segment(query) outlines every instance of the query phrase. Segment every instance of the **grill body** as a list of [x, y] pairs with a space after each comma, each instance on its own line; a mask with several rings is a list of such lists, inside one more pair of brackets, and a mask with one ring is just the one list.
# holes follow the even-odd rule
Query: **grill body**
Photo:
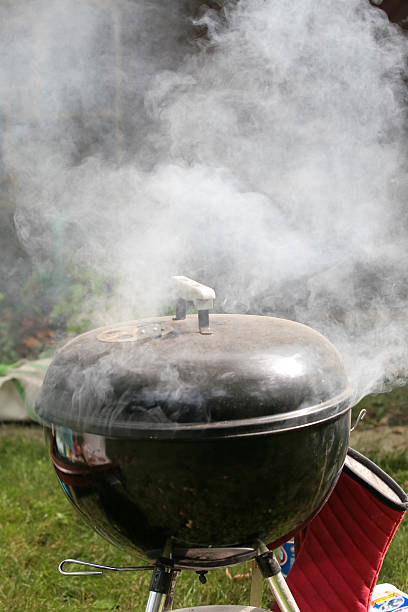
[[336, 482], [344, 462], [349, 441], [351, 397], [342, 361], [334, 346], [318, 332], [300, 323], [269, 317], [218, 314], [210, 317], [212, 334], [201, 334], [194, 315], [178, 321], [167, 317], [128, 322], [88, 332], [71, 341], [57, 353], [46, 375], [36, 410], [47, 429], [52, 460], [63, 489], [85, 520], [108, 541], [133, 551], [137, 556], [154, 561], [166, 556], [177, 568], [204, 569], [232, 565], [254, 556], [258, 539], [278, 545], [302, 528], [321, 507]]
[[70, 500], [86, 520], [99, 534], [120, 547], [132, 550], [139, 557], [156, 560], [163, 556], [163, 551], [171, 549], [176, 568], [206, 569], [231, 565], [253, 557], [258, 538], [277, 545], [295, 533], [311, 519], [327, 498], [339, 476], [348, 447], [350, 414], [346, 412], [328, 422], [289, 432], [202, 440], [128, 440], [105, 438], [96, 442], [105, 448], [105, 463], [91, 463], [80, 453], [84, 443], [84, 434], [77, 434], [66, 428], [56, 427], [49, 430], [51, 457], [59, 479]]

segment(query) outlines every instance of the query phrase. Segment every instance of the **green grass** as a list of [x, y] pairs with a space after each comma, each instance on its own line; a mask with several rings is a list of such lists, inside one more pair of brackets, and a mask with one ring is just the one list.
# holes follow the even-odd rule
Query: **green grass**
[[374, 425], [378, 424], [399, 425], [408, 425], [408, 386], [402, 386], [396, 388], [391, 391], [365, 397], [358, 405], [353, 408], [353, 416], [356, 417], [361, 409], [367, 409], [367, 414], [365, 421], [366, 423]]
[[[84, 524], [68, 503], [59, 487], [48, 458], [42, 432], [38, 427], [0, 426], [0, 610], [21, 612], [28, 610], [35, 612], [57, 611], [99, 611], [110, 610], [129, 611], [144, 610], [150, 577], [149, 573], [109, 574], [93, 577], [65, 577], [58, 574], [57, 567], [60, 560], [69, 557], [113, 565], [135, 565], [140, 561], [108, 544]], [[191, 605], [230, 604], [248, 604], [250, 583], [248, 579], [230, 580], [222, 569], [208, 574], [208, 583], [202, 586], [193, 572], [182, 572], [176, 590], [175, 608]], [[390, 582], [408, 592], [408, 525], [405, 519], [391, 545], [380, 578], [380, 582]], [[406, 456], [400, 453], [373, 457], [403, 488], [408, 489], [408, 465]], [[234, 574], [248, 570], [248, 564], [230, 570]], [[265, 591], [262, 607], [268, 608], [269, 598]]]

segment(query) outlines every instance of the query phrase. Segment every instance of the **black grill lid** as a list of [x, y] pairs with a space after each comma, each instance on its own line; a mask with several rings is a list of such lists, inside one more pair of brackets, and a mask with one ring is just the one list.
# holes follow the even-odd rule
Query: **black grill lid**
[[198, 332], [196, 315], [179, 321], [164, 317], [123, 323], [82, 334], [70, 342], [57, 353], [47, 372], [36, 410], [39, 416], [45, 423], [66, 426], [75, 430], [114, 436], [134, 437], [138, 436], [169, 437], [189, 435], [235, 435], [292, 429], [331, 419], [349, 409], [350, 401], [347, 380], [340, 356], [332, 344], [318, 332], [302, 324], [278, 318], [247, 315], [211, 315], [211, 335], [203, 335]]

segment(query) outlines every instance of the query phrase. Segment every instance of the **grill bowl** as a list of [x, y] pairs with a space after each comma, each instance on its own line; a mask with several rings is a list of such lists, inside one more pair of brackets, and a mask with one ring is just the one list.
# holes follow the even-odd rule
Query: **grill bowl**
[[[194, 316], [178, 323], [166, 318], [126, 324], [82, 334], [58, 353], [48, 371], [37, 410], [47, 428], [52, 461], [64, 491], [86, 521], [111, 543], [134, 551], [137, 556], [154, 561], [170, 553], [175, 568], [206, 569], [231, 565], [255, 556], [258, 539], [276, 545], [290, 538], [315, 515], [333, 488], [343, 466], [349, 442], [351, 401], [344, 370], [338, 352], [323, 336], [303, 325], [270, 317], [216, 315], [212, 318], [213, 336], [198, 335]], [[174, 394], [174, 379], [183, 392]]]

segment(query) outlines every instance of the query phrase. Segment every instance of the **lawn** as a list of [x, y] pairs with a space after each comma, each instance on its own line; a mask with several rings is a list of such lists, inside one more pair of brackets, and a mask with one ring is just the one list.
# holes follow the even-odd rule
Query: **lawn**
[[[1, 570], [0, 591], [0, 610], [44, 612], [49, 611], [144, 610], [150, 577], [148, 573], [107, 574], [94, 577], [65, 577], [58, 574], [57, 567], [60, 560], [70, 557], [112, 565], [136, 565], [138, 560], [110, 545], [83, 524], [60, 490], [47, 456], [42, 430], [35, 426], [2, 425], [0, 429], [0, 563]], [[360, 447], [396, 480], [404, 489], [408, 490], [407, 432], [405, 420], [408, 390], [399, 390], [395, 393], [364, 400], [364, 406], [370, 411], [370, 420], [359, 427], [373, 430], [379, 423], [397, 436], [398, 445], [383, 452], [380, 438], [368, 448], [362, 437], [356, 447]], [[182, 571], [176, 590], [175, 607], [212, 604], [248, 604], [250, 581], [246, 579], [230, 580], [222, 569], [209, 573], [207, 585], [201, 585], [196, 574]], [[404, 520], [391, 545], [380, 576], [380, 582], [390, 582], [408, 592], [408, 521]], [[231, 573], [236, 574], [248, 570], [248, 565], [232, 568]], [[263, 605], [268, 608], [269, 598], [265, 591]]]

